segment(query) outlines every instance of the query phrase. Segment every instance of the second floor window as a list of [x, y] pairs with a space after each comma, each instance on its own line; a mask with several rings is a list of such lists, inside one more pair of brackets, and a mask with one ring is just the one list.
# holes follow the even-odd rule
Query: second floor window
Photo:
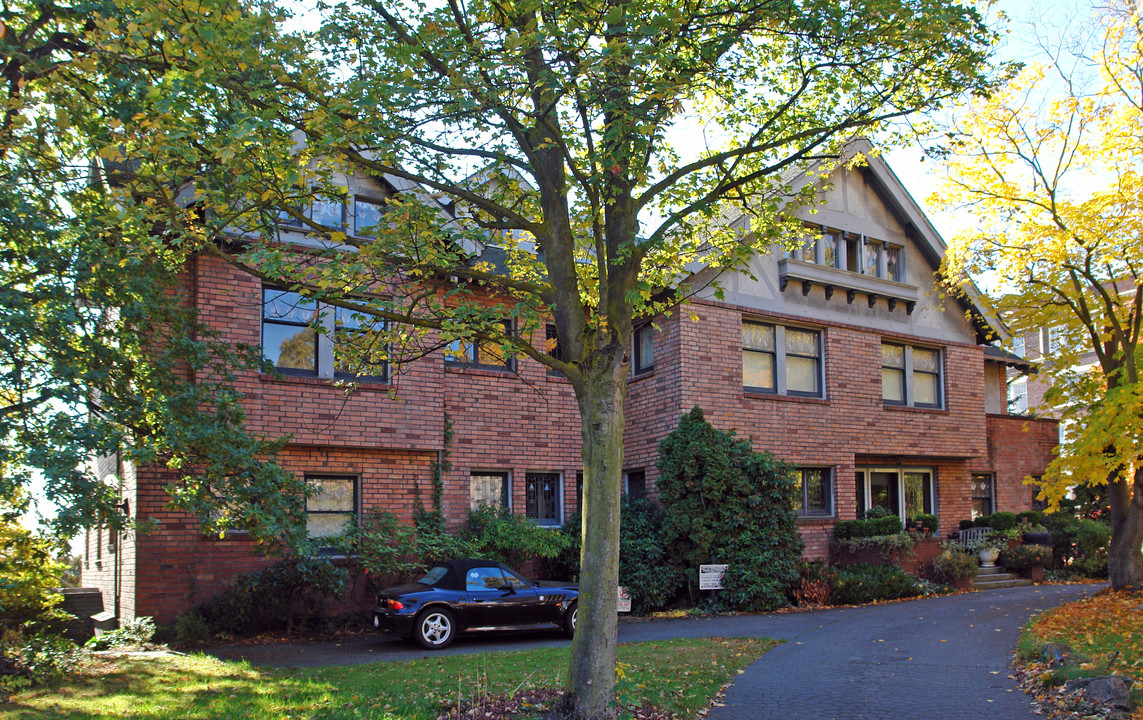
[[798, 396], [823, 397], [821, 333], [815, 330], [743, 321], [743, 387], [750, 391]]
[[940, 350], [914, 347], [889, 343], [881, 343], [883, 400], [886, 404], [934, 408], [943, 407], [941, 360]]
[[296, 293], [274, 288], [264, 288], [263, 292], [262, 313], [262, 346], [265, 357], [278, 371], [294, 374], [318, 374], [318, 336], [312, 325], [318, 318], [317, 303]]
[[633, 333], [633, 371], [636, 375], [652, 371], [654, 366], [653, 327], [648, 323], [636, 329]]
[[[445, 357], [446, 364], [461, 366], [481, 367], [500, 370], [513, 368], [513, 357], [505, 355], [500, 344], [490, 340], [468, 339], [457, 338], [449, 344]], [[505, 320], [500, 323], [505, 338], [511, 336], [512, 324], [510, 320]]]
[[384, 330], [383, 321], [342, 308], [316, 302], [297, 293], [274, 287], [265, 287], [262, 291], [262, 327], [261, 338], [264, 357], [281, 373], [289, 375], [306, 375], [328, 378], [338, 377], [378, 382], [387, 380], [388, 371], [386, 347], [374, 331]]

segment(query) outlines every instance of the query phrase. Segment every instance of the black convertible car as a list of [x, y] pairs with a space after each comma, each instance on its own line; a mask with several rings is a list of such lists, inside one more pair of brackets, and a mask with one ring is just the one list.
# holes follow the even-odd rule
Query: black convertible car
[[578, 587], [571, 585], [550, 587], [534, 585], [509, 568], [492, 561], [473, 559], [458, 559], [439, 564], [414, 583], [382, 590], [378, 595], [373, 624], [381, 631], [412, 638], [427, 649], [441, 649], [448, 646], [459, 632], [557, 628], [571, 638], [576, 626]]

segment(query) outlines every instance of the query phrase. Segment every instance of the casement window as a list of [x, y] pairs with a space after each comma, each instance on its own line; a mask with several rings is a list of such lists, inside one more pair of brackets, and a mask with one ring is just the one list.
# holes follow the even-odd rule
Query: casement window
[[[387, 382], [388, 369], [386, 348], [374, 333], [385, 329], [385, 322], [341, 308], [316, 302], [297, 293], [273, 287], [264, 287], [262, 291], [262, 345], [264, 357], [282, 374], [346, 378], [377, 382]], [[352, 346], [357, 352], [356, 363], [349, 362], [347, 349]]]
[[[557, 360], [564, 360], [564, 354], [563, 349], [559, 342], [556, 325], [550, 323], [545, 325], [545, 338], [544, 353]], [[557, 370], [549, 368], [546, 374], [557, 377], [563, 377], [563, 374]]]
[[832, 484], [833, 474], [831, 468], [798, 468], [794, 472], [797, 479], [799, 488], [796, 500], [796, 510], [800, 515], [811, 516], [829, 516], [833, 514], [832, 497], [833, 499]]
[[890, 343], [881, 343], [883, 400], [886, 404], [933, 408], [943, 408], [941, 355], [939, 350], [920, 348]]
[[306, 498], [305, 505], [307, 533], [312, 538], [325, 538], [335, 536], [345, 531], [356, 520], [358, 508], [358, 498], [359, 482], [355, 476], [315, 476], [306, 475], [306, 482], [315, 487], [316, 491]]
[[384, 330], [386, 326], [384, 322], [355, 313], [345, 308], [337, 307], [334, 310], [334, 331], [333, 340], [335, 377], [379, 381], [386, 382], [388, 375], [387, 354], [384, 346], [370, 330]]
[[316, 302], [297, 293], [275, 288], [264, 288], [262, 292], [262, 346], [265, 357], [280, 373], [318, 375], [318, 335], [312, 325], [319, 317], [318, 306]]
[[893, 245], [881, 240], [832, 228], [806, 224], [806, 235], [800, 247], [787, 254], [797, 260], [822, 265], [853, 273], [902, 282], [904, 277], [904, 248], [899, 245]]
[[809, 397], [823, 397], [821, 332], [814, 330], [753, 322], [744, 320], [742, 325], [743, 385], [747, 391]]
[[1063, 327], [1049, 327], [1044, 330], [1046, 338], [1046, 346], [1048, 354], [1055, 354], [1060, 348], [1063, 341]]
[[540, 472], [527, 472], [525, 476], [525, 490], [526, 518], [540, 525], [559, 525], [562, 521], [562, 481], [560, 473]]
[[470, 477], [470, 508], [476, 509], [482, 506], [498, 508], [510, 508], [510, 488], [509, 473], [500, 471], [491, 472], [471, 472]]
[[[457, 338], [450, 343], [445, 354], [445, 361], [448, 365], [464, 367], [477, 367], [501, 370], [514, 368], [513, 358], [504, 354], [500, 345], [496, 342], [474, 339], [467, 340]], [[506, 337], [512, 334], [512, 320], [502, 320], [501, 324], [503, 333]]]
[[855, 474], [856, 484], [857, 506], [860, 513], [872, 507], [881, 507], [898, 516], [906, 523], [920, 513], [937, 514], [934, 472], [929, 468], [875, 468], [858, 468]]
[[985, 473], [973, 473], [971, 477], [971, 518], [975, 519], [982, 516], [991, 515], [994, 511], [995, 504], [994, 499], [994, 488], [993, 475]]
[[633, 331], [633, 349], [632, 354], [633, 373], [637, 375], [649, 372], [654, 369], [653, 327], [649, 322]]
[[[362, 196], [352, 196], [349, 201], [320, 197], [314, 198], [301, 214], [314, 223], [335, 231], [348, 232], [359, 237], [375, 237], [385, 211], [385, 205], [382, 201]], [[303, 223], [293, 214], [283, 211], [279, 216], [281, 225], [303, 228]]]
[[646, 487], [645, 470], [641, 469], [623, 471], [623, 492], [628, 500], [634, 500], [646, 497]]

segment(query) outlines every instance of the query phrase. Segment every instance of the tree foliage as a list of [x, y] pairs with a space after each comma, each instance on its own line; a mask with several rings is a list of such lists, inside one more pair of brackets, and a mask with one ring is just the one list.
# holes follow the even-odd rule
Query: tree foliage
[[[121, 226], [162, 230], [130, 237], [139, 256], [179, 260], [191, 253], [212, 253], [258, 277], [355, 314], [366, 327], [343, 361], [361, 368], [372, 352], [383, 352], [394, 366], [459, 339], [531, 358], [563, 373], [579, 400], [584, 446], [585, 503], [581, 611], [562, 714], [587, 718], [613, 715], [615, 604], [626, 349], [634, 321], [653, 318], [796, 229], [797, 222], [781, 211], [809, 199], [814, 184], [790, 182], [807, 163], [837, 158], [842, 141], [986, 85], [981, 69], [993, 38], [974, 9], [935, 0], [669, 3], [619, 0], [438, 3], [367, 1], [320, 5], [300, 23], [290, 24], [281, 4], [257, 0], [119, 0], [83, 14], [82, 46], [36, 80], [59, 110], [38, 115], [45, 122], [60, 116], [111, 177], [105, 206]], [[377, 178], [390, 189], [383, 222], [363, 233], [306, 211], [315, 202], [347, 201], [351, 180]], [[529, 345], [530, 330], [551, 319], [557, 328], [560, 358]], [[725, 226], [723, 213], [734, 205], [751, 213], [750, 234]], [[308, 234], [306, 241], [279, 243], [282, 216]]]
[[1059, 454], [1043, 479], [1043, 494], [1056, 506], [1075, 484], [1109, 485], [1112, 529], [1111, 578], [1114, 587], [1143, 586], [1143, 387], [1140, 383], [1140, 334], [1143, 322], [1143, 156], [1139, 142], [1143, 122], [1143, 20], [1136, 9], [1115, 5], [1100, 14], [1101, 42], [1096, 52], [1075, 57], [1059, 52], [1044, 65], [1030, 65], [1000, 92], [967, 108], [956, 126], [947, 186], [937, 200], [970, 207], [980, 224], [956, 239], [945, 258], [949, 271], [969, 275], [994, 274], [998, 294], [994, 302], [1020, 335], [1051, 328], [1052, 346], [1042, 369], [1053, 385], [1045, 401], [1063, 416], [1067, 433]]
[[797, 489], [794, 468], [768, 453], [755, 452], [749, 441], [736, 438], [732, 432], [718, 430], [705, 420], [702, 410], [696, 407], [681, 418], [678, 428], [661, 441], [658, 485], [667, 515], [663, 524], [663, 535], [669, 554], [686, 564], [690, 582], [696, 587], [699, 564], [727, 564], [726, 587], [720, 599], [735, 609], [772, 610], [785, 604], [788, 588], [799, 579], [798, 564], [804, 544], [797, 528], [794, 506]]

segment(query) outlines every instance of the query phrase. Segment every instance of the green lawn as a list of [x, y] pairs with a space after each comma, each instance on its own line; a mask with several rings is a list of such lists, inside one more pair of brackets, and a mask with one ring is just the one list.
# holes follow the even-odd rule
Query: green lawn
[[[566, 648], [439, 657], [406, 662], [294, 670], [259, 670], [245, 664], [228, 663], [204, 656], [169, 656], [98, 663], [90, 671], [68, 683], [15, 696], [14, 703], [0, 708], [0, 719], [27, 720], [34, 718], [225, 718], [321, 720], [348, 719], [401, 720], [433, 719], [444, 706], [481, 694], [495, 695], [533, 688], [559, 687], [568, 652]], [[776, 644], [772, 641], [756, 639], [689, 639], [619, 646], [621, 701], [637, 704], [644, 699], [683, 718], [694, 718], [723, 684]]]

